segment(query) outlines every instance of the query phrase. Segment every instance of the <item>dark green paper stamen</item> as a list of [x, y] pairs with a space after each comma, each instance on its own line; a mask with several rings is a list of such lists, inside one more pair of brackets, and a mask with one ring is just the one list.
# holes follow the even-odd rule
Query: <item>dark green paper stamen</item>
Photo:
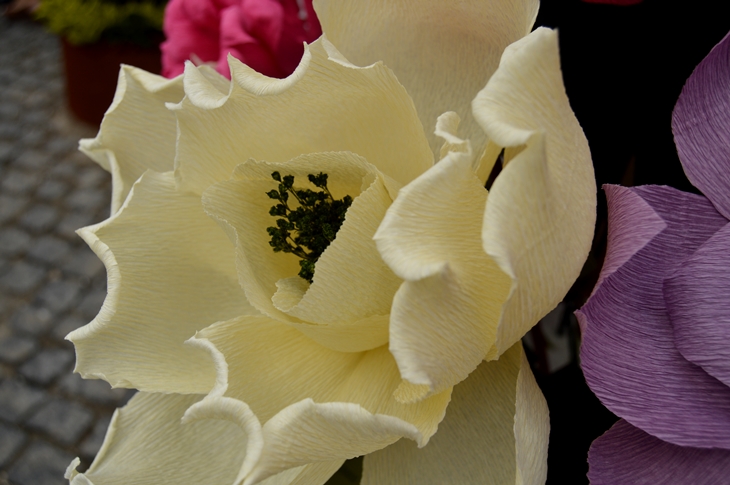
[[[292, 253], [301, 258], [299, 276], [312, 283], [316, 262], [323, 252], [334, 239], [344, 220], [346, 211], [352, 203], [352, 198], [348, 195], [339, 200], [334, 198], [327, 187], [327, 174], [321, 172], [317, 175], [309, 174], [307, 179], [316, 187], [323, 190], [319, 191], [293, 188], [294, 176], [288, 175], [283, 177], [276, 171], [271, 174], [273, 180], [279, 182], [278, 189], [267, 192], [267, 197], [280, 202], [269, 209], [269, 214], [278, 218], [275, 226], [268, 227], [267, 231], [271, 238], [269, 243], [275, 252]], [[288, 204], [290, 193], [300, 205], [293, 210]]]

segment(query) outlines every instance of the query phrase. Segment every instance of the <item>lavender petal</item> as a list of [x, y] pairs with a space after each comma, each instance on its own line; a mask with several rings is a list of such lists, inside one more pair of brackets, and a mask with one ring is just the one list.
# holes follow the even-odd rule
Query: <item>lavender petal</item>
[[682, 446], [730, 448], [730, 389], [698, 366], [686, 360], [675, 347], [673, 331], [664, 302], [663, 281], [727, 222], [704, 197], [686, 193], [667, 187], [650, 186], [629, 189], [650, 205], [667, 227], [603, 281], [586, 304], [577, 314], [585, 329], [581, 352], [582, 366], [588, 384], [605, 406], [634, 425], [659, 438]]
[[707, 196], [719, 212], [730, 219], [730, 34], [727, 34], [696, 68], [685, 85], [673, 112], [672, 127], [679, 156], [688, 179]]
[[589, 470], [588, 475], [591, 485], [635, 485], [639, 484], [664, 485], [714, 485], [726, 482], [730, 472], [730, 450], [683, 447], [668, 443], [646, 433], [623, 420], [619, 420], [610, 430], [593, 442], [589, 451]]
[[685, 358], [701, 367], [708, 373], [730, 386], [730, 307], [730, 224], [727, 224], [714, 235], [680, 266], [673, 275], [664, 281], [664, 295], [670, 319], [674, 329], [675, 344]]

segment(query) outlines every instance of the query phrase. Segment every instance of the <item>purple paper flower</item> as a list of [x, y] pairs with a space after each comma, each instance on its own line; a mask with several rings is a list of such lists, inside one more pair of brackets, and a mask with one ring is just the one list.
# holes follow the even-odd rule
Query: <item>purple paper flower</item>
[[679, 156], [689, 180], [706, 196], [693, 195], [665, 186], [605, 186], [609, 207], [609, 241], [605, 263], [591, 298], [577, 314], [583, 330], [582, 367], [589, 386], [606, 407], [623, 419], [593, 443], [589, 455], [591, 484], [716, 484], [730, 481], [730, 37], [729, 33], [696, 68], [683, 89], [673, 114], [672, 127]]

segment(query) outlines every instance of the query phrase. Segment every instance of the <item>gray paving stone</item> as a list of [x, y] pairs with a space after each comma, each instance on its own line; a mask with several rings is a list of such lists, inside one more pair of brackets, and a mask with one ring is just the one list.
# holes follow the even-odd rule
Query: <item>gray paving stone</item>
[[65, 203], [68, 207], [72, 209], [94, 211], [101, 207], [107, 203], [108, 195], [103, 191], [91, 188], [76, 190], [66, 198]]
[[34, 339], [23, 336], [10, 335], [5, 337], [0, 337], [0, 360], [9, 364], [18, 364], [25, 360], [29, 357], [37, 350], [38, 346]]
[[106, 415], [97, 420], [91, 433], [81, 444], [79, 448], [82, 456], [85, 460], [92, 461], [95, 457], [101, 447], [111, 420], [111, 415]]
[[90, 319], [93, 319], [99, 311], [106, 297], [107, 291], [95, 289], [86, 295], [77, 309], [82, 315]]
[[10, 264], [10, 267], [0, 279], [0, 289], [4, 289], [10, 293], [19, 294], [25, 293], [37, 287], [43, 281], [45, 274], [45, 269], [37, 265], [21, 261]]
[[20, 223], [26, 228], [32, 232], [37, 233], [45, 232], [52, 228], [59, 218], [58, 210], [54, 207], [42, 204], [37, 204], [31, 208], [20, 217]]
[[0, 422], [0, 450], [0, 467], [3, 467], [20, 449], [25, 443], [27, 439], [27, 436], [21, 429], [4, 424]]
[[23, 195], [29, 193], [38, 183], [37, 177], [35, 177], [31, 174], [21, 171], [15, 170], [7, 171], [0, 182], [0, 187], [7, 193]]
[[72, 345], [64, 339], [69, 333], [90, 322], [88, 319], [80, 317], [76, 315], [69, 315], [63, 319], [56, 325], [54, 327], [51, 334], [59, 341], [67, 343], [68, 345]]
[[89, 401], [98, 404], [110, 406], [118, 406], [125, 400], [128, 390], [119, 388], [113, 389], [106, 381], [98, 379], [83, 379], [76, 373], [64, 376], [61, 380], [58, 388], [67, 395], [72, 396], [82, 396]]
[[62, 161], [56, 164], [50, 169], [49, 173], [55, 176], [64, 178], [69, 179], [74, 179], [76, 175], [78, 170], [78, 166], [73, 159], [69, 156]]
[[19, 367], [19, 372], [29, 380], [42, 385], [49, 385], [56, 377], [69, 371], [71, 364], [74, 360], [74, 353], [67, 349], [47, 349], [40, 352], [34, 357]]
[[23, 231], [14, 227], [10, 227], [5, 229], [0, 229], [0, 254], [11, 257], [16, 256], [25, 251], [30, 243], [31, 239], [30, 235]]
[[25, 107], [31, 109], [35, 109], [42, 108], [52, 103], [53, 101], [50, 95], [43, 91], [37, 91], [32, 93], [25, 99], [24, 103]]
[[13, 120], [18, 117], [21, 111], [21, 107], [19, 103], [11, 102], [0, 103], [0, 119], [9, 121]]
[[[48, 113], [43, 110], [28, 109], [26, 108], [20, 115], [20, 122], [24, 124], [29, 128], [42, 131], [45, 133], [45, 129], [48, 119]], [[33, 97], [36, 93], [30, 93], [25, 99]]]
[[[0, 322], [4, 320], [4, 317], [6, 313], [10, 311], [10, 307], [11, 305], [9, 300], [6, 296], [1, 293], [0, 294]], [[2, 274], [2, 270], [0, 268], [0, 275]], [[0, 328], [2, 328], [2, 325], [0, 325]]]
[[36, 196], [44, 200], [50, 201], [54, 201], [62, 197], [68, 190], [68, 185], [60, 180], [47, 180], [39, 186], [36, 192]]
[[71, 212], [65, 216], [57, 226], [56, 229], [56, 233], [68, 239], [78, 240], [78, 236], [75, 231], [80, 228], [93, 224], [99, 220], [90, 212]]
[[72, 256], [63, 267], [63, 270], [67, 273], [91, 279], [98, 275], [104, 271], [104, 265], [98, 257], [93, 252], [90, 248], [83, 246], [73, 252]]
[[[0, 139], [2, 139], [14, 142], [20, 138], [22, 134], [22, 127], [16, 124], [2, 123], [0, 126]], [[0, 102], [1, 107], [3, 103]]]
[[13, 163], [14, 166], [28, 170], [37, 170], [45, 168], [49, 164], [49, 160], [48, 156], [41, 152], [36, 150], [25, 150], [17, 157]]
[[26, 94], [25, 90], [17, 88], [17, 85], [19, 80], [14, 84], [16, 85], [6, 88], [3, 94], [6, 100], [16, 102], [16, 104], [21, 104]]
[[53, 313], [58, 314], [72, 307], [76, 300], [82, 287], [74, 281], [66, 281], [62, 280], [48, 283], [38, 294], [38, 300], [41, 305], [47, 308]]
[[22, 421], [24, 417], [34, 410], [34, 409], [48, 398], [45, 392], [20, 381], [16, 380], [5, 380], [0, 383], [0, 419], [13, 423], [18, 423]]
[[29, 131], [25, 131], [21, 139], [21, 143], [27, 147], [32, 148], [39, 148], [43, 143], [46, 138], [46, 134], [45, 130], [40, 129], [36, 128], [31, 128]]
[[28, 251], [28, 255], [33, 258], [42, 262], [56, 266], [60, 266], [64, 259], [69, 253], [71, 249], [70, 245], [66, 242], [53, 236], [44, 236], [35, 240]]
[[[16, 150], [14, 143], [4, 141], [0, 141], [0, 166], [4, 165], [11, 161]], [[0, 131], [0, 139], [3, 139], [2, 134]]]
[[95, 165], [93, 165], [83, 170], [83, 171], [80, 175], [77, 182], [78, 186], [82, 188], [92, 188], [97, 187], [110, 180], [110, 174], [100, 167]]
[[27, 205], [29, 201], [27, 197], [15, 195], [16, 196], [4, 195], [0, 195], [0, 225], [16, 217], [21, 211]]
[[78, 142], [75, 138], [61, 137], [54, 137], [47, 143], [45, 147], [46, 151], [47, 151], [55, 156], [64, 156], [77, 149], [78, 147]]
[[[57, 95], [60, 95], [64, 87], [64, 82], [60, 79], [59, 78], [49, 80], [46, 84], [46, 88], [51, 92], [57, 93]], [[54, 74], [58, 77], [60, 77], [60, 73], [57, 66], [48, 66], [52, 69], [49, 69], [49, 74]]]
[[25, 305], [17, 309], [10, 321], [13, 329], [19, 332], [36, 336], [43, 334], [50, 328], [53, 322], [53, 314], [47, 308]]
[[94, 418], [93, 412], [78, 403], [56, 398], [45, 403], [26, 421], [30, 429], [37, 430], [54, 439], [59, 443], [68, 446], [76, 443], [81, 437], [92, 425]]
[[64, 472], [75, 456], [43, 441], [35, 441], [29, 445], [20, 457], [9, 470], [9, 479], [13, 484], [22, 485], [67, 485], [68, 482], [64, 479]]

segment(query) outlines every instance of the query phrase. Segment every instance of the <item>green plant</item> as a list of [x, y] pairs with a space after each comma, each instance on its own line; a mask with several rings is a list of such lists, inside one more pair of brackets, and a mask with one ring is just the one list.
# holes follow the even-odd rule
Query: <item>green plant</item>
[[130, 42], [142, 45], [152, 44], [161, 33], [164, 10], [167, 0], [43, 0], [35, 16], [42, 21], [51, 32], [63, 36], [72, 44], [88, 44], [103, 40], [111, 42]]

